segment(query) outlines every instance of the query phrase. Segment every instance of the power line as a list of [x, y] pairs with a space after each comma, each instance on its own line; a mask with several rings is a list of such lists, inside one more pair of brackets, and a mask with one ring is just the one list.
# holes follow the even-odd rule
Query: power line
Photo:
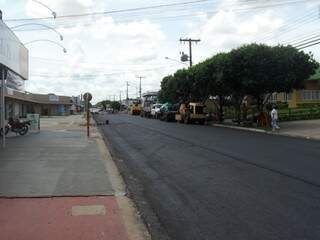
[[128, 71], [119, 72], [109, 73], [92, 74], [88, 74], [66, 75], [58, 75], [40, 74], [36, 73], [34, 74], [32, 73], [29, 75], [39, 77], [62, 78], [82, 78], [82, 79], [99, 77], [117, 75], [121, 75], [129, 73], [133, 73], [132, 74], [139, 72], [145, 72], [152, 71], [174, 67], [176, 67], [176, 65], [171, 65], [163, 67], [163, 66], [155, 68], [144, 69], [140, 69]]
[[269, 40], [273, 38], [273, 33], [283, 34], [282, 35], [282, 36], [299, 28], [305, 25], [306, 24], [313, 22], [317, 20], [317, 17], [313, 16], [304, 16], [304, 18], [300, 18], [300, 20], [299, 21], [295, 21], [289, 24], [285, 25], [285, 27], [281, 27], [280, 29], [274, 30], [267, 33], [266, 37], [262, 38], [261, 41], [265, 41]]
[[306, 45], [312, 44], [312, 43], [320, 41], [320, 38], [316, 38], [316, 39], [302, 43], [294, 46], [295, 47], [299, 49], [300, 48], [305, 46]]
[[[155, 9], [171, 7], [177, 6], [188, 5], [197, 3], [208, 2], [213, 0], [196, 0], [194, 1], [182, 2], [178, 3], [164, 4], [151, 6], [134, 8], [116, 10], [99, 12], [95, 12], [78, 14], [74, 14], [57, 16], [56, 19], [69, 18], [82, 17], [100, 15], [112, 14], [119, 13], [123, 13], [134, 12], [144, 10]], [[52, 19], [52, 17], [42, 17], [40, 18], [34, 18], [14, 19], [9, 19], [5, 21], [24, 21], [41, 20], [45, 20]]]
[[[100, 15], [108, 15], [122, 13], [126, 13], [137, 12], [145, 10], [152, 10], [178, 6], [189, 5], [200, 3], [205, 3], [214, 2], [217, 0], [196, 0], [198, 1], [193, 1], [177, 3], [157, 5], [152, 6], [135, 8], [127, 9], [114, 10], [110, 11], [96, 12], [77, 14], [65, 15], [57, 16], [57, 20], [62, 19], [76, 18]], [[254, 6], [235, 9], [231, 9], [231, 11], [243, 11], [259, 9], [269, 8], [304, 3], [307, 1], [305, 0], [285, 0], [285, 1], [274, 3], [261, 4]], [[52, 19], [52, 17], [44, 17], [40, 18], [31, 18], [11, 19], [7, 19], [6, 22], [20, 21], [24, 21], [45, 20]], [[229, 12], [231, 7], [245, 5], [243, 6], [249, 5], [248, 2], [242, 3], [226, 5]], [[260, 3], [260, 1], [258, 0], [254, 0], [249, 3]], [[220, 10], [210, 12], [213, 13], [217, 13], [222, 9], [218, 9]], [[310, 0], [307, 2], [313, 2], [319, 0]]]
[[[31, 56], [30, 59], [37, 60], [45, 62], [47, 62], [55, 64], [62, 64], [66, 65], [66, 64], [70, 65], [74, 65], [79, 66], [84, 64], [101, 65], [99, 66], [93, 66], [91, 67], [95, 69], [98, 68], [106, 68], [106, 66], [141, 66], [141, 64], [135, 63], [129, 63], [123, 64], [119, 63], [107, 62], [96, 62], [82, 61], [78, 61], [75, 63], [67, 63], [66, 60], [60, 59], [51, 58], [37, 57]], [[154, 66], [155, 64], [143, 64], [146, 66]], [[157, 65], [162, 66], [166, 66], [166, 64], [156, 64]], [[87, 67], [90, 68], [91, 66]]]
[[320, 37], [320, 36], [318, 33], [316, 36], [305, 39], [301, 41], [295, 42], [294, 44], [290, 44], [294, 46], [301, 44], [302, 44], [308, 41], [313, 40]]
[[289, 41], [285, 41], [285, 43], [289, 45], [293, 45], [297, 43], [297, 41], [303, 41], [307, 38], [311, 38], [316, 36], [320, 34], [319, 33], [317, 30], [316, 32], [309, 34], [305, 34], [297, 38], [290, 39]]
[[298, 48], [300, 50], [313, 46], [320, 44], [320, 41], [317, 42], [312, 44], [309, 44], [309, 45]]

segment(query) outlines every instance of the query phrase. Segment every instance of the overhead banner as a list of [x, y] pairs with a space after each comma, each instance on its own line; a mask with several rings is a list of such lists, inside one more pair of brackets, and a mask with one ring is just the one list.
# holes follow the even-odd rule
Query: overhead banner
[[28, 66], [29, 62], [28, 54], [28, 50], [20, 41], [12, 31], [6, 25], [1, 19], [0, 22], [0, 64], [5, 66], [25, 80], [28, 79]]

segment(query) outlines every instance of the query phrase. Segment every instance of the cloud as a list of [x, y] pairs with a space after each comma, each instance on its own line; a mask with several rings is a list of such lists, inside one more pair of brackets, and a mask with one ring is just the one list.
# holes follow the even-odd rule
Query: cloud
[[[284, 21], [280, 18], [275, 16], [272, 11], [259, 12], [254, 14], [248, 14], [245, 19], [237, 12], [221, 10], [210, 18], [201, 26], [197, 30], [193, 31], [190, 35], [196, 38], [200, 38], [203, 42], [199, 45], [209, 47], [211, 51], [210, 55], [217, 52], [228, 51], [243, 44], [255, 42], [260, 42], [266, 35], [266, 33], [276, 33], [283, 24]], [[207, 57], [208, 57], [208, 54], [202, 54]]]
[[[42, 0], [40, 1], [58, 14], [58, 15], [62, 15], [76, 13], [82, 13], [98, 9], [104, 6], [105, 5], [104, 1], [100, 0], [94, 0], [96, 1], [90, 0]], [[31, 17], [46, 17], [50, 15], [50, 12], [44, 6], [31, 0], [28, 0], [26, 4], [26, 14]]]
[[[161, 29], [159, 25], [150, 22], [146, 20], [126, 23], [116, 23], [111, 17], [103, 17], [98, 19], [91, 26], [85, 26], [80, 24], [74, 28], [57, 29], [64, 34], [67, 34], [65, 38], [67, 43], [64, 43], [68, 50], [64, 64], [58, 68], [52, 65], [53, 70], [49, 70], [45, 73], [50, 77], [39, 82], [36, 78], [32, 80], [38, 81], [32, 87], [29, 82], [28, 89], [35, 92], [42, 91], [47, 86], [50, 92], [55, 91], [59, 94], [65, 94], [69, 95], [86, 91], [92, 91], [95, 97], [95, 101], [104, 100], [107, 94], [119, 93], [120, 90], [124, 90], [126, 80], [131, 82], [130, 92], [131, 96], [136, 94], [137, 80], [136, 75], [142, 75], [146, 77], [143, 81], [143, 91], [159, 89], [161, 78], [178, 67], [175, 63], [173, 67], [164, 60], [165, 52], [172, 52], [172, 50], [163, 50], [167, 47], [166, 35]], [[55, 79], [54, 86], [50, 86], [51, 79]], [[159, 67], [159, 62], [164, 66]]]
[[[183, 33], [187, 28], [189, 31], [186, 37], [201, 38], [201, 43], [194, 47], [194, 59], [195, 63], [217, 52], [227, 51], [245, 43], [255, 42], [263, 39], [268, 31], [276, 34], [284, 23], [283, 19], [276, 14], [276, 10], [252, 11], [245, 14], [231, 10], [229, 7], [241, 3], [241, 7], [245, 7], [263, 3], [259, 1], [231, 0], [221, 1], [219, 6], [214, 9], [221, 9], [213, 15], [198, 12], [198, 17], [178, 24], [166, 25], [162, 22], [155, 23], [148, 19], [128, 22], [118, 22], [110, 16], [86, 17], [70, 21], [67, 27], [62, 27], [58, 29], [65, 37], [64, 44], [68, 50], [63, 62], [50, 65], [42, 63], [33, 63], [32, 72], [51, 76], [47, 78], [34, 76], [27, 86], [29, 91], [42, 92], [50, 92], [54, 91], [58, 94], [75, 95], [88, 91], [92, 92], [94, 96], [94, 102], [105, 99], [107, 95], [119, 94], [120, 89], [124, 92], [126, 81], [130, 82], [129, 95], [136, 95], [138, 82], [137, 75], [146, 76], [142, 81], [143, 91], [160, 89], [161, 78], [182, 67], [179, 63], [170, 62], [164, 59], [165, 56], [178, 59], [179, 48], [183, 48], [186, 53], [188, 46], [179, 44], [177, 37], [181, 26]], [[81, 13], [104, 9], [99, 7], [106, 3], [101, 0], [42, 0], [55, 10], [60, 15], [64, 14]], [[48, 16], [48, 12], [45, 8], [36, 5], [29, 0], [27, 5], [27, 15], [35, 17]], [[56, 26], [62, 23], [57, 20]], [[47, 54], [43, 50], [40, 54]]]

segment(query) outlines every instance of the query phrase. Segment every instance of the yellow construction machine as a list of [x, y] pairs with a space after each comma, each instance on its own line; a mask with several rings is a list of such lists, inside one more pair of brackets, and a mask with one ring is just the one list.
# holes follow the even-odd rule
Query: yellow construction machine
[[201, 124], [201, 125], [205, 123], [205, 119], [206, 117], [204, 111], [204, 104], [197, 102], [187, 102], [189, 103], [184, 103], [180, 105], [179, 111], [177, 113], [176, 112], [175, 119], [177, 122], [189, 124], [190, 123], [196, 123]]
[[133, 102], [130, 106], [130, 114], [133, 115], [140, 115], [141, 113], [142, 107], [140, 102], [138, 101]]

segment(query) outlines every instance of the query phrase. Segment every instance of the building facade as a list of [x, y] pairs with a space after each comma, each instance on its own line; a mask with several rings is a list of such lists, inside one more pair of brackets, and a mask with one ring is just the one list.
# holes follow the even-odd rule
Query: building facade
[[60, 96], [53, 94], [35, 94], [26, 92], [22, 92], [7, 88], [5, 99], [5, 115], [6, 119], [11, 118], [24, 118], [29, 113], [36, 113], [42, 116], [58, 116], [69, 115], [71, 111], [71, 107], [73, 106], [73, 98], [66, 96]]
[[294, 90], [290, 93], [274, 93], [269, 101], [274, 102], [279, 102], [288, 103], [289, 108], [294, 108], [307, 105], [311, 106], [316, 105], [320, 106], [320, 69], [318, 69], [316, 73], [307, 80], [304, 88], [300, 90]]

